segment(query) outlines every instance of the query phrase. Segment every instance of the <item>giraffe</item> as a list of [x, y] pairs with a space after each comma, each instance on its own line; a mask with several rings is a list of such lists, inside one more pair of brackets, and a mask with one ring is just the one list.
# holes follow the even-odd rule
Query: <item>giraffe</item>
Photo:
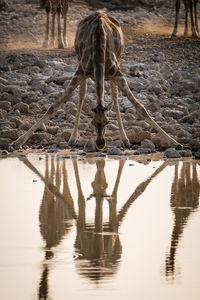
[[[190, 10], [191, 26], [192, 37], [198, 38], [199, 29], [198, 25], [197, 8], [198, 0], [183, 0], [183, 1], [185, 8], [185, 23], [184, 36], [188, 36], [188, 10]], [[176, 0], [176, 9], [175, 22], [173, 31], [171, 35], [172, 38], [177, 36], [176, 35], [178, 30], [178, 22], [180, 6], [181, 0]]]
[[102, 151], [105, 147], [106, 143], [105, 138], [105, 128], [109, 121], [107, 115], [110, 105], [105, 106], [104, 101], [104, 80], [110, 80], [110, 90], [111, 98], [115, 108], [119, 127], [121, 140], [125, 146], [129, 146], [129, 140], [124, 130], [118, 102], [118, 91], [117, 86], [124, 93], [135, 108], [138, 115], [142, 118], [161, 134], [164, 139], [171, 145], [175, 147], [183, 147], [177, 141], [166, 133], [153, 119], [145, 108], [133, 95], [123, 74], [120, 69], [120, 59], [124, 46], [122, 30], [118, 21], [102, 12], [96, 12], [91, 15], [83, 19], [78, 26], [75, 39], [75, 49], [78, 59], [78, 68], [66, 89], [58, 100], [52, 104], [40, 120], [36, 123], [25, 133], [13, 142], [12, 146], [16, 148], [24, 144], [33, 132], [55, 113], [62, 104], [67, 101], [76, 87], [80, 85], [79, 94], [79, 103], [73, 131], [69, 140], [69, 145], [74, 145], [78, 138], [78, 126], [81, 112], [86, 92], [87, 79], [91, 78], [96, 82], [97, 106], [92, 108], [93, 114], [92, 123], [97, 131], [96, 147], [98, 151]]
[[200, 182], [198, 178], [197, 169], [197, 163], [182, 162], [181, 170], [179, 170], [179, 162], [176, 162], [175, 166], [174, 175], [174, 179], [172, 184], [171, 193], [171, 197], [170, 202], [174, 217], [174, 223], [172, 232], [171, 237], [171, 242], [169, 251], [166, 255], [165, 266], [165, 272], [166, 278], [174, 278], [175, 270], [176, 254], [178, 250], [179, 244], [185, 228], [191, 216], [199, 206]]
[[[46, 12], [46, 23], [45, 36], [43, 44], [43, 47], [48, 47], [49, 45], [50, 25], [50, 13], [52, 13], [51, 35], [50, 42], [50, 44], [53, 48], [55, 45], [55, 19], [57, 14], [58, 35], [58, 48], [64, 48], [68, 46], [67, 40], [66, 37], [66, 27], [67, 15], [69, 4], [69, 0], [40, 0], [40, 6], [41, 8], [45, 8]], [[63, 23], [63, 32], [62, 34], [61, 23], [61, 16], [62, 14], [64, 20]]]

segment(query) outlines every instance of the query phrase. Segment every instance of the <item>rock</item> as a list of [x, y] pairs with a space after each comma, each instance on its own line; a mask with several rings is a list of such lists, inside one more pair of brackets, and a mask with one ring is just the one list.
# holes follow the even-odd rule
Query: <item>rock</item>
[[0, 109], [2, 109], [6, 111], [10, 111], [12, 107], [10, 102], [6, 101], [0, 101]]
[[93, 155], [93, 156], [98, 158], [99, 157], [106, 157], [106, 154], [101, 152], [95, 152]]
[[30, 122], [24, 122], [20, 124], [19, 129], [21, 130], [25, 130], [26, 131], [30, 129], [32, 125]]
[[141, 154], [145, 155], [150, 154], [152, 151], [148, 148], [146, 148], [138, 147], [136, 151], [135, 150], [134, 155], [143, 155]]
[[3, 149], [7, 149], [8, 148], [10, 143], [11, 143], [11, 139], [7, 138], [0, 138], [0, 148]]
[[6, 130], [2, 130], [0, 133], [0, 136], [3, 138], [7, 138], [11, 140], [15, 140], [19, 137], [18, 132], [18, 130], [16, 129], [10, 129]]
[[135, 76], [140, 77], [145, 70], [148, 70], [148, 66], [146, 64], [142, 63], [137, 63], [139, 64], [135, 64], [131, 66], [130, 67], [129, 71], [132, 76]]
[[29, 104], [31, 104], [38, 101], [39, 99], [36, 93], [31, 91], [26, 93], [22, 96], [22, 102]]
[[42, 92], [47, 85], [44, 80], [38, 79], [33, 79], [32, 83], [31, 81], [31, 86], [32, 90], [36, 91], [41, 90]]
[[107, 150], [107, 154], [110, 155], [119, 155], [119, 156], [123, 155], [123, 153], [119, 148], [113, 147], [115, 148], [110, 148]]
[[79, 151], [78, 150], [77, 155], [84, 156], [87, 154], [85, 151]]
[[15, 123], [16, 128], [17, 127], [20, 127], [23, 123], [22, 122], [19, 118], [15, 117], [11, 117], [10, 120], [10, 122]]
[[95, 152], [96, 150], [96, 145], [93, 139], [89, 139], [85, 144], [84, 147], [84, 151], [87, 152]]
[[58, 131], [59, 127], [57, 126], [50, 126], [52, 127], [47, 127], [47, 132], [53, 135], [56, 135]]
[[29, 105], [25, 103], [21, 102], [19, 103], [18, 103], [14, 106], [14, 110], [19, 110], [20, 113], [28, 114], [29, 112]]
[[59, 145], [60, 149], [67, 149], [68, 147], [68, 143], [66, 142], [60, 142]]
[[183, 117], [184, 116], [184, 112], [182, 111], [176, 110], [178, 109], [174, 110], [168, 109], [164, 109], [163, 113], [164, 117], [171, 117], [175, 119], [179, 119]]
[[61, 136], [65, 139], [66, 142], [68, 142], [71, 136], [72, 131], [70, 130], [65, 130], [63, 131]]
[[141, 148], [146, 148], [150, 150], [151, 152], [155, 152], [155, 146], [152, 141], [148, 139], [143, 139], [145, 140], [141, 141]]
[[148, 132], [143, 130], [139, 127], [135, 126], [132, 126], [131, 129], [129, 129], [126, 131], [128, 139], [129, 139], [130, 143], [135, 144], [133, 143], [138, 143], [145, 139], [151, 139], [151, 134]]
[[177, 151], [173, 148], [169, 148], [165, 150], [164, 155], [168, 158], [180, 158], [181, 156], [178, 151]]
[[191, 151], [195, 151], [195, 152], [199, 150], [200, 148], [200, 141], [196, 139], [191, 139], [189, 143], [189, 147], [193, 150]]
[[47, 143], [51, 141], [51, 135], [49, 133], [37, 132], [38, 133], [33, 133], [30, 138], [30, 142], [33, 143], [41, 143], [43, 141], [47, 142]]
[[200, 159], [200, 149], [194, 153], [195, 159]]
[[191, 157], [192, 155], [192, 151], [188, 149], [184, 150], [179, 150], [178, 152], [181, 156], [182, 157]]

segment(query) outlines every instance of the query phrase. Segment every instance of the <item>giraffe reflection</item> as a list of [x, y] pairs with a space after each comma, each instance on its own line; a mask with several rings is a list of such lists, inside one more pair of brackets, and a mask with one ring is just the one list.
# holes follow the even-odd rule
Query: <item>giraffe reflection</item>
[[185, 227], [192, 212], [194, 212], [196, 208], [198, 208], [199, 203], [200, 183], [198, 179], [197, 172], [197, 163], [184, 162], [183, 161], [179, 177], [179, 164], [178, 161], [175, 165], [175, 169], [174, 178], [171, 191], [171, 206], [174, 216], [174, 222], [173, 229], [171, 237], [171, 241], [170, 250], [168, 254], [167, 252], [166, 259], [165, 272], [166, 278], [175, 278], [175, 260], [179, 242], [182, 236]]
[[[60, 161], [58, 157], [56, 160], [52, 157], [51, 160], [51, 166], [49, 166], [49, 162], [48, 157], [46, 157], [45, 166], [45, 182], [49, 184], [45, 184], [44, 191], [39, 213], [40, 232], [45, 242], [45, 260], [43, 264], [43, 270], [40, 282], [39, 289], [39, 299], [48, 299], [48, 284], [49, 266], [49, 262], [54, 256], [54, 251], [55, 247], [59, 245], [64, 236], [68, 233], [72, 226], [71, 221], [73, 217], [66, 207], [65, 203], [63, 201], [59, 201], [59, 192], [61, 188], [61, 180], [63, 176], [63, 191], [61, 195], [66, 202], [73, 208], [73, 202], [68, 185], [66, 169], [65, 161], [63, 161], [63, 166], [61, 171]], [[56, 193], [52, 193], [52, 189], [49, 189], [49, 186], [54, 184], [58, 192]]]
[[[106, 276], [111, 276], [116, 272], [121, 255], [122, 249], [118, 233], [118, 228], [119, 224], [117, 220], [117, 192], [125, 160], [119, 161], [119, 165], [116, 182], [111, 196], [107, 196], [106, 190], [108, 186], [104, 170], [105, 164], [105, 159], [100, 159], [96, 161], [96, 172], [94, 180], [91, 184], [93, 192], [87, 199], [88, 200], [94, 197], [96, 206], [95, 211], [95, 218], [94, 225], [86, 224], [85, 215], [85, 200], [83, 195], [78, 172], [77, 164], [74, 160], [77, 183], [79, 197], [78, 202], [79, 206], [79, 210], [77, 226], [77, 235], [75, 245], [77, 256], [76, 265], [80, 274], [89, 278], [97, 282]], [[103, 222], [103, 205], [105, 199], [108, 199], [109, 205], [109, 222], [107, 223]]]
[[[78, 213], [75, 212], [73, 199], [69, 189], [66, 163], [65, 159], [49, 157], [47, 155], [45, 163], [45, 175], [43, 176], [31, 163], [27, 158], [18, 158], [45, 183], [44, 192], [39, 213], [40, 229], [41, 234], [45, 243], [45, 258], [42, 264], [42, 272], [38, 292], [39, 299], [48, 299], [48, 279], [51, 266], [55, 261], [53, 259], [56, 248], [64, 237], [68, 234], [72, 224], [76, 224], [76, 228], [77, 232], [74, 244], [75, 252], [74, 259], [77, 270], [80, 275], [95, 282], [99, 282], [107, 277], [114, 276], [118, 269], [122, 252], [122, 247], [118, 233], [124, 219], [131, 206], [146, 189], [153, 179], [161, 173], [168, 165], [168, 161], [163, 162], [154, 172], [154, 173], [141, 183], [137, 187], [129, 198], [125, 200], [121, 209], [117, 210], [117, 199], [121, 176], [122, 176], [125, 160], [119, 160], [118, 170], [115, 172], [116, 178], [111, 196], [107, 194], [108, 185], [105, 173], [105, 160], [101, 158], [95, 159], [96, 168], [94, 178], [91, 184], [92, 188], [92, 194], [86, 199], [85, 199], [81, 183], [77, 159], [72, 160], [78, 194]], [[87, 201], [95, 201], [95, 215], [93, 224], [86, 222], [86, 207]], [[194, 190], [194, 182], [198, 182], [195, 176], [195, 166], [194, 164], [192, 181], [189, 175], [186, 176], [187, 180], [186, 188], [188, 188], [188, 182], [192, 182], [193, 192], [196, 196], [192, 195], [196, 199], [199, 192], [199, 188]], [[109, 217], [106, 223], [103, 218], [104, 204], [108, 203], [109, 213]], [[174, 190], [181, 187], [178, 179], [177, 170], [172, 190]], [[170, 265], [172, 260], [170, 254], [167, 264]], [[187, 204], [187, 207], [196, 207], [195, 204]], [[84, 160], [86, 164], [91, 161]], [[171, 206], [179, 206], [179, 204], [175, 204]], [[175, 199], [172, 203], [176, 203]]]

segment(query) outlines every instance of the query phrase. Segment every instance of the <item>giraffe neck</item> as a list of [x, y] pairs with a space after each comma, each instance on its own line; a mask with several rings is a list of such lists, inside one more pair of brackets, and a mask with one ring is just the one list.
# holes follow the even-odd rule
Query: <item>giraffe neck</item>
[[103, 106], [104, 104], [104, 89], [105, 69], [105, 61], [106, 41], [106, 35], [105, 31], [103, 27], [103, 22], [101, 16], [100, 17], [99, 15], [97, 24], [96, 29], [93, 35], [92, 45], [93, 49], [93, 68], [95, 83], [96, 83], [97, 103], [98, 105]]

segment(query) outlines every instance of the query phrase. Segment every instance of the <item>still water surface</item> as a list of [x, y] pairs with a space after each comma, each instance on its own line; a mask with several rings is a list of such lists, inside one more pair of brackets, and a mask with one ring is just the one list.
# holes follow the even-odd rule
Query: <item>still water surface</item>
[[200, 182], [200, 163], [194, 160], [169, 162], [153, 161], [143, 163], [127, 159], [116, 160], [107, 158], [89, 159], [68, 159], [57, 156], [28, 155], [28, 157], [0, 159], [0, 299], [9, 300], [50, 299], [54, 300], [75, 299], [111, 299], [163, 300], [167, 299], [200, 300], [200, 215], [199, 204]]

